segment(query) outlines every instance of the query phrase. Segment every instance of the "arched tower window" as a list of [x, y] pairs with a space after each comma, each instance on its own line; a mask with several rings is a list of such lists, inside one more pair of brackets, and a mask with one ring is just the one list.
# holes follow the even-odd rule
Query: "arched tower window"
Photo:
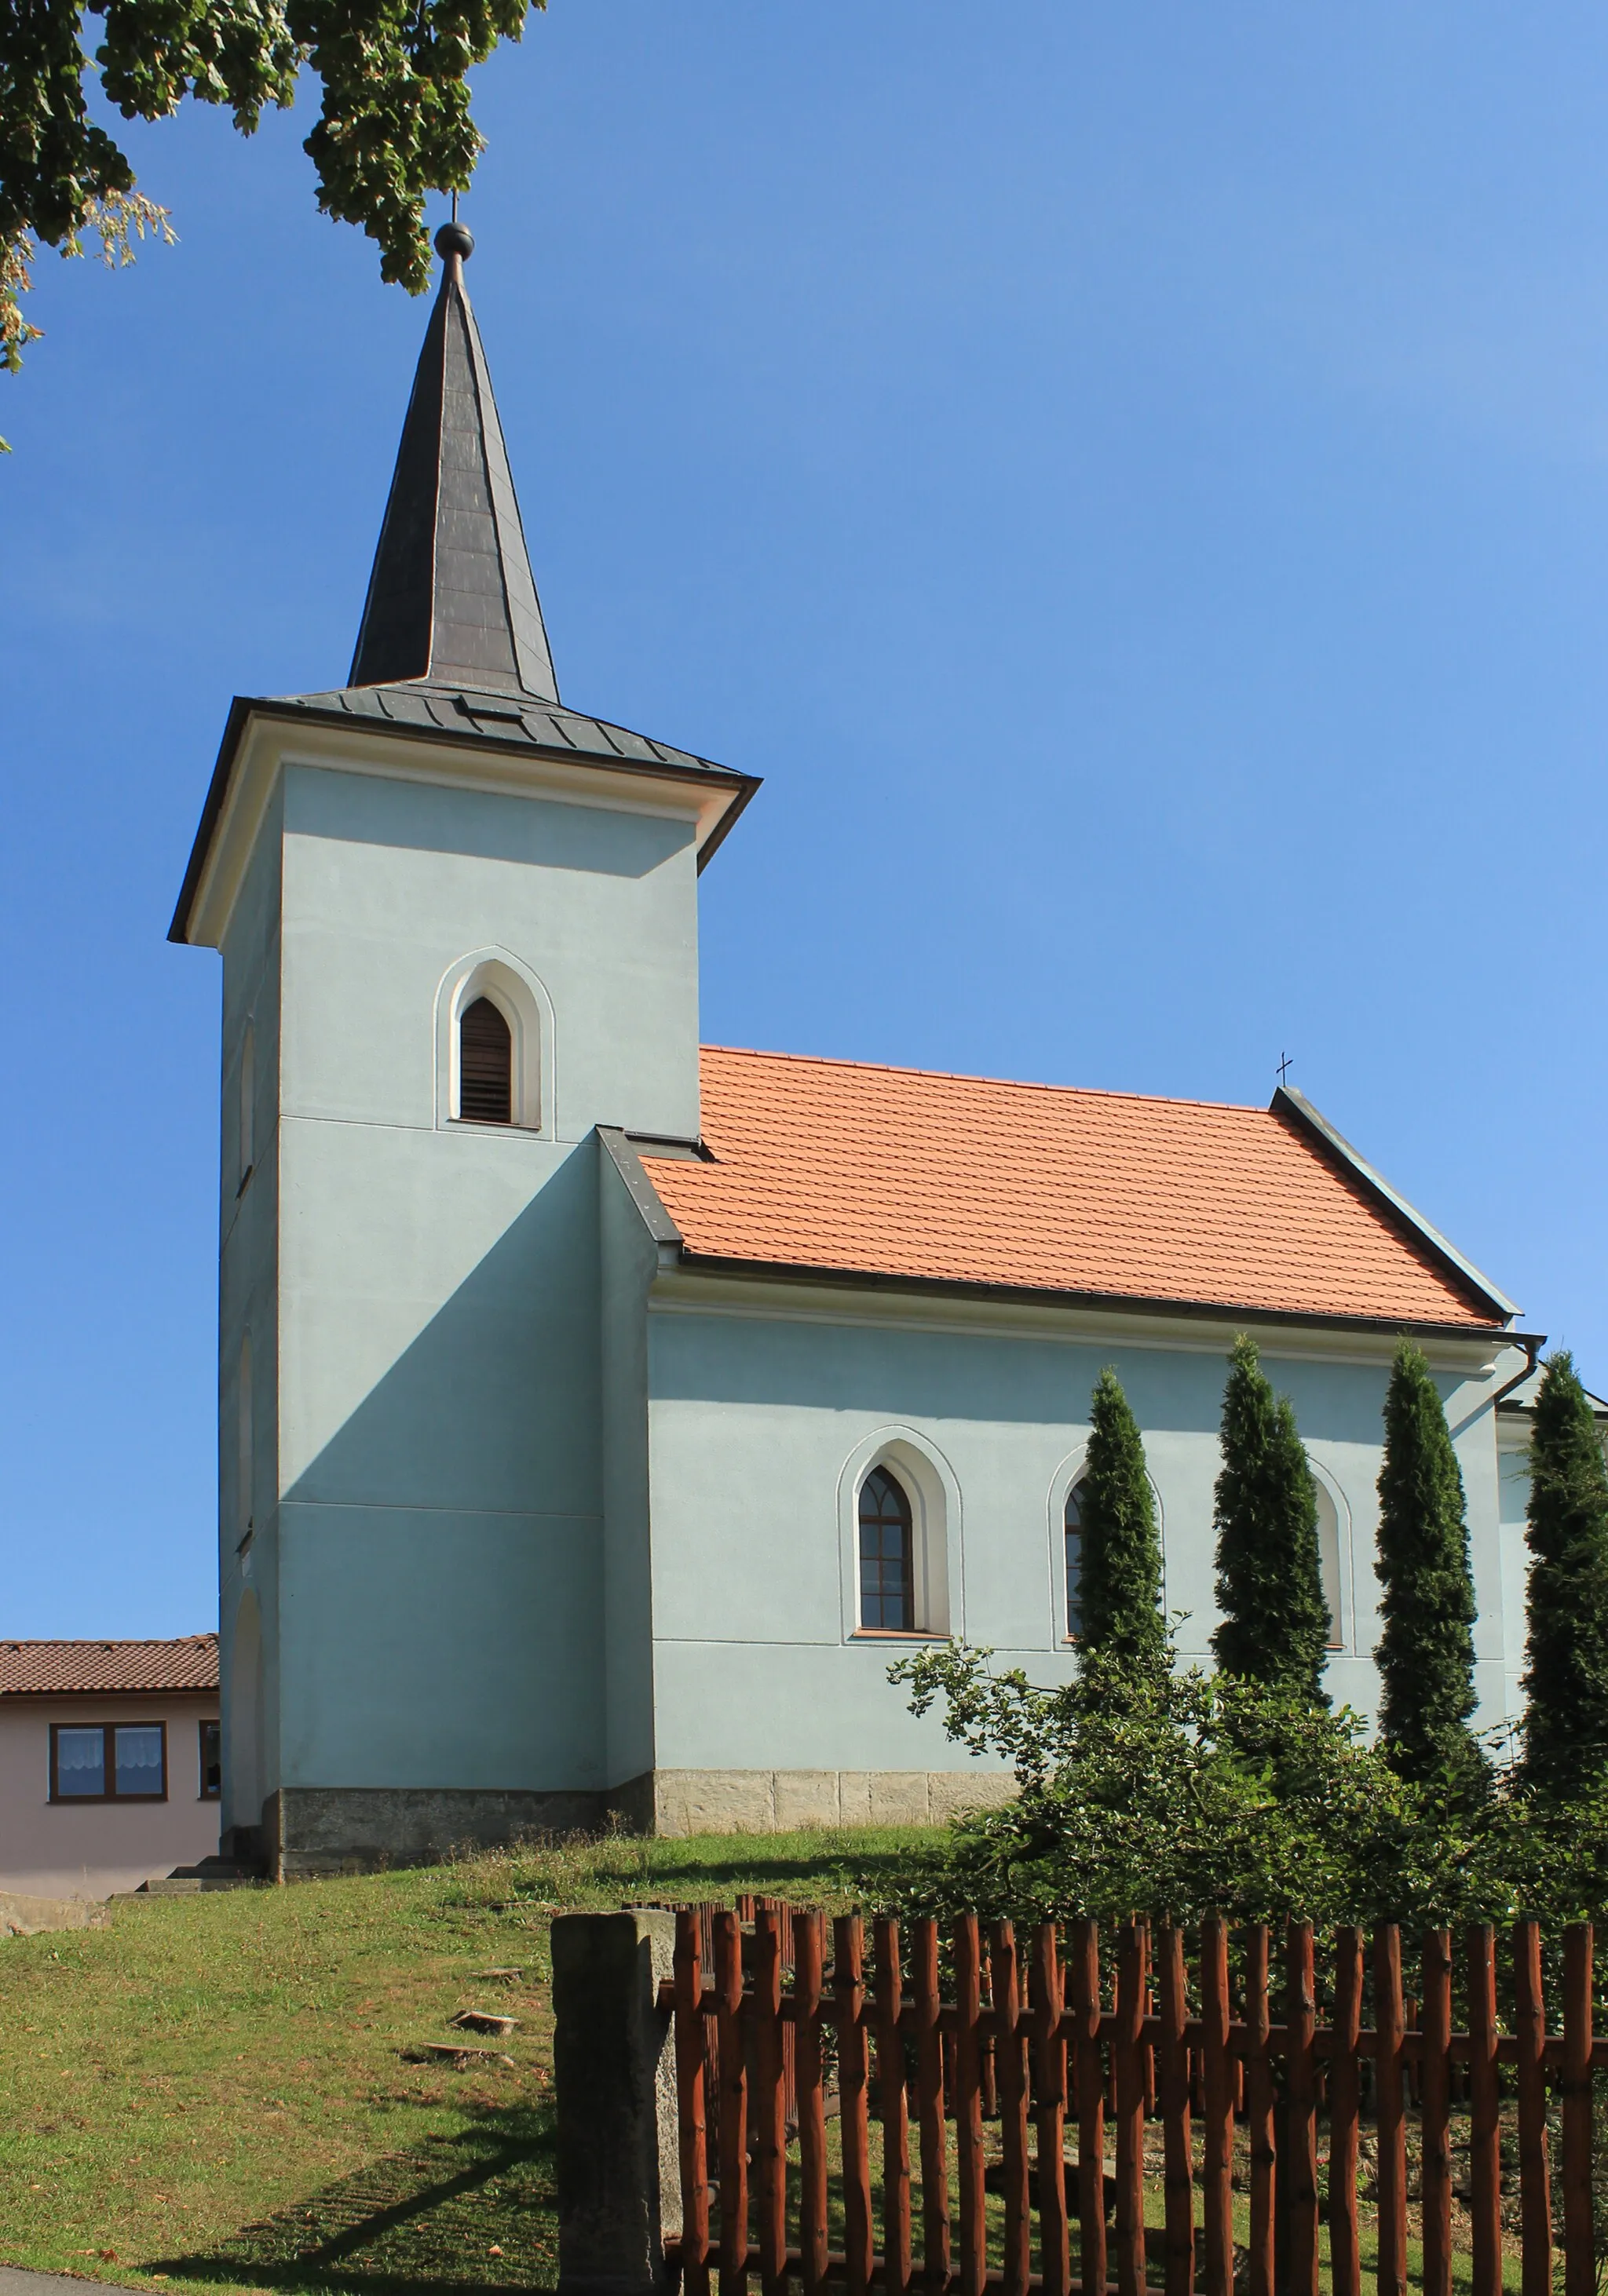
[[877, 1467], [866, 1477], [859, 1496], [860, 1624], [863, 1628], [911, 1632], [916, 1628], [913, 1520], [910, 1499], [900, 1483], [884, 1468]]
[[1081, 1633], [1082, 1507], [1087, 1479], [1081, 1479], [1068, 1491], [1064, 1510], [1065, 1631], [1067, 1638], [1076, 1640]]
[[482, 996], [466, 1007], [459, 1022], [459, 1117], [467, 1121], [507, 1125], [513, 1122], [513, 1036], [506, 1017], [490, 999]]

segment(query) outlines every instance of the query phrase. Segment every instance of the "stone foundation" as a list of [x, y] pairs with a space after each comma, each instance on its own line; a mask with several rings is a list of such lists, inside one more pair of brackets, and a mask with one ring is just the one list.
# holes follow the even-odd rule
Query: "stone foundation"
[[533, 1833], [597, 1832], [608, 1822], [605, 1796], [581, 1792], [420, 1789], [287, 1788], [268, 1798], [258, 1833], [258, 1857], [275, 1881], [437, 1863], [456, 1849], [496, 1847]]
[[864, 1825], [900, 1826], [942, 1824], [965, 1809], [997, 1806], [1014, 1796], [1015, 1780], [1010, 1772], [876, 1772], [766, 1770], [659, 1770], [638, 1776], [610, 1792], [610, 1805], [634, 1831], [677, 1837], [703, 1833], [769, 1833]]
[[543, 1833], [602, 1833], [611, 1823], [635, 1833], [679, 1837], [703, 1833], [770, 1833], [865, 1825], [898, 1826], [941, 1824], [963, 1810], [1001, 1804], [1015, 1792], [1010, 1773], [660, 1770], [642, 1775], [609, 1792], [415, 1789], [288, 1788], [267, 1799], [258, 1828], [232, 1828], [226, 1852], [252, 1861], [275, 1882], [439, 1862], [455, 1849], [490, 1848]]

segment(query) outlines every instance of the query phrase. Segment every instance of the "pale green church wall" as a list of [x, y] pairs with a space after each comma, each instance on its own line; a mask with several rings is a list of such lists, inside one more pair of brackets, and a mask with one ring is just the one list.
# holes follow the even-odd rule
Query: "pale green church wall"
[[[1061, 1508], [1087, 1444], [1087, 1395], [1103, 1363], [1114, 1362], [1140, 1422], [1163, 1527], [1168, 1608], [1190, 1613], [1178, 1636], [1185, 1655], [1204, 1658], [1214, 1621], [1212, 1498], [1226, 1352], [1123, 1342], [1072, 1342], [874, 1323], [693, 1312], [677, 1307], [651, 1316], [657, 1760], [661, 1768], [939, 1770], [964, 1763], [934, 1717], [917, 1721], [886, 1679], [889, 1644], [856, 1638], [854, 1492], [884, 1438], [928, 1455], [948, 1488], [948, 1571], [960, 1595], [952, 1627], [1043, 1683], [1066, 1679], [1073, 1659], [1062, 1638]], [[1386, 1364], [1279, 1357], [1272, 1332], [1264, 1339], [1269, 1374], [1293, 1398], [1305, 1441], [1340, 1514], [1344, 1647], [1328, 1667], [1330, 1693], [1372, 1718], [1376, 1702], [1374, 1544]], [[1478, 1674], [1485, 1721], [1500, 1720], [1506, 1703], [1493, 1416], [1482, 1407], [1459, 1437], [1482, 1611]], [[1497, 1382], [1443, 1377], [1455, 1424]]]
[[602, 1552], [596, 1519], [432, 1507], [409, 1511], [287, 1503], [283, 1511], [279, 1594], [283, 1652], [283, 1782], [286, 1785], [478, 1790], [601, 1789], [604, 1783], [601, 1644]]
[[657, 1249], [621, 1175], [600, 1143], [598, 1254], [602, 1333], [602, 1455], [605, 1534], [604, 1629], [606, 1784], [616, 1786], [654, 1768], [654, 1667], [648, 1414], [648, 1349], [646, 1300], [657, 1263]]
[[1528, 1419], [1503, 1426], [1498, 1455], [1500, 1578], [1505, 1615], [1520, 1623], [1511, 1636], [1505, 1655], [1508, 1710], [1513, 1716], [1521, 1713], [1525, 1701], [1520, 1681], [1524, 1669], [1523, 1622], [1530, 1561], [1526, 1539], [1526, 1517], [1530, 1491]]
[[[283, 1019], [278, 1061], [277, 1516], [274, 1536], [254, 1542], [267, 1677], [283, 1719], [259, 1781], [265, 1794], [367, 1790], [595, 1792], [606, 1784], [603, 1419], [596, 1124], [697, 1134], [695, 857], [687, 819], [292, 764], [283, 774], [283, 839], [265, 823], [252, 875], [282, 849], [279, 966]], [[549, 1034], [537, 1131], [445, 1121], [439, 1076], [441, 986], [464, 958], [495, 952], [538, 985]], [[230, 932], [267, 931], [266, 906], [241, 902]]]
[[696, 865], [689, 821], [546, 798], [291, 765], [285, 774], [286, 1056], [283, 1086], [286, 1115], [432, 1129], [436, 1127], [434, 1004], [445, 971], [462, 955], [505, 947], [545, 983], [556, 1017], [555, 1136], [573, 1143], [600, 1122], [688, 1137], [697, 1134]]
[[[278, 1077], [280, 1031], [281, 799], [275, 792], [222, 942], [223, 974], [220, 1061], [218, 1507], [221, 1702], [224, 1764], [223, 1826], [256, 1824], [260, 1798], [277, 1782], [275, 1652], [277, 1344]], [[249, 1336], [249, 1441], [242, 1441], [242, 1379]], [[236, 1642], [243, 1602], [249, 1631]]]

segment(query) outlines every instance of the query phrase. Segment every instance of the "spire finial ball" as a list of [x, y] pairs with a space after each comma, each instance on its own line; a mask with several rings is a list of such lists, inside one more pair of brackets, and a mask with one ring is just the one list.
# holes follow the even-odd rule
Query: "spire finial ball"
[[472, 234], [463, 223], [453, 220], [442, 225], [435, 234], [434, 245], [437, 251], [444, 259], [455, 255], [465, 260], [472, 254], [475, 243]]

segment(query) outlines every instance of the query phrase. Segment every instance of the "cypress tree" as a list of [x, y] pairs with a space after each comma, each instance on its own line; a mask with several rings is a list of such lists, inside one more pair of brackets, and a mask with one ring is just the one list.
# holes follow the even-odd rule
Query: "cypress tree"
[[1223, 1670], [1296, 1693], [1320, 1706], [1329, 1703], [1321, 1685], [1330, 1620], [1321, 1582], [1316, 1489], [1288, 1398], [1275, 1398], [1252, 1340], [1242, 1333], [1232, 1349], [1221, 1423], [1222, 1469], [1216, 1486], [1217, 1596], [1223, 1617], [1212, 1637], [1213, 1653]]
[[1383, 1632], [1374, 1652], [1382, 1680], [1381, 1734], [1384, 1753], [1400, 1775], [1421, 1783], [1441, 1779], [1464, 1791], [1478, 1791], [1485, 1777], [1484, 1757], [1465, 1726], [1476, 1706], [1472, 1628], [1476, 1615], [1462, 1478], [1440, 1396], [1423, 1352], [1405, 1337], [1397, 1347], [1384, 1409], [1384, 1456], [1377, 1487], [1380, 1506], [1377, 1548]]
[[1532, 1556], [1528, 1591], [1525, 1768], [1536, 1784], [1562, 1794], [1600, 1782], [1608, 1765], [1608, 1483], [1599, 1430], [1569, 1353], [1561, 1351], [1547, 1361], [1534, 1407], [1530, 1452], [1530, 1487], [1526, 1538]]
[[1087, 1650], [1138, 1668], [1158, 1668], [1166, 1660], [1166, 1628], [1161, 1609], [1161, 1553], [1140, 1431], [1113, 1369], [1103, 1369], [1091, 1398], [1091, 1435], [1085, 1473], [1079, 1488], [1082, 1531], [1080, 1593], [1082, 1644]]

